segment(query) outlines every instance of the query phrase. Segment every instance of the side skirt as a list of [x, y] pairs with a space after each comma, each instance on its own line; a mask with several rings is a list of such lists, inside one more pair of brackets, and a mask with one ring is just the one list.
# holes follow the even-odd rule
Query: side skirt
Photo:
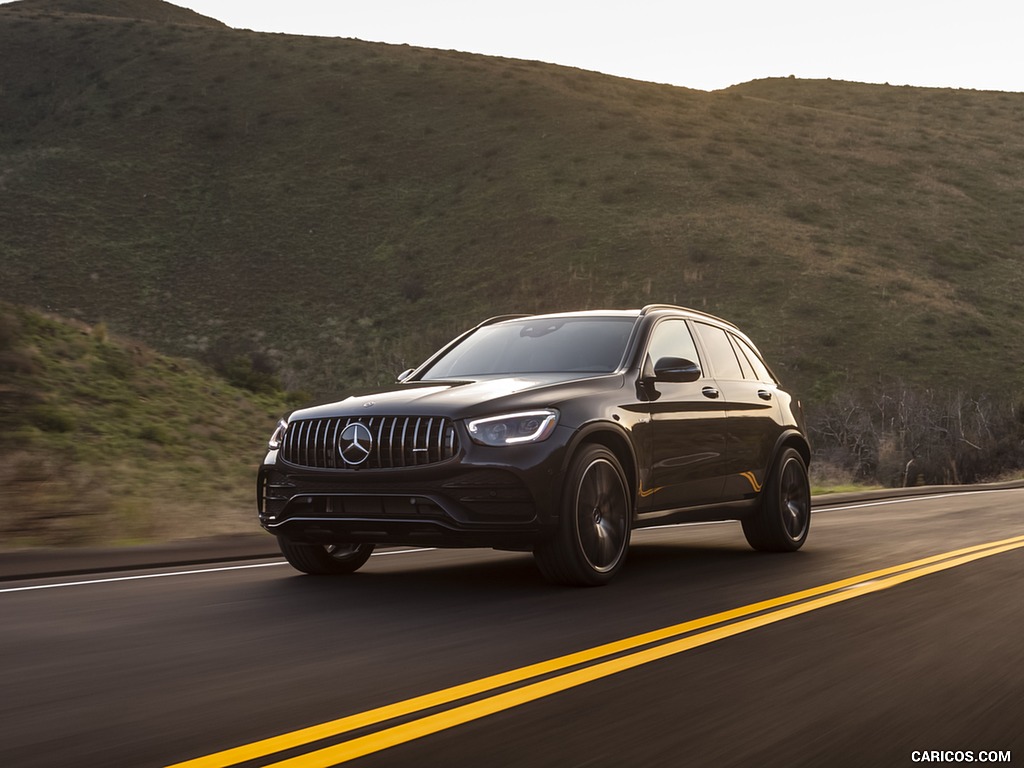
[[634, 522], [634, 528], [642, 528], [670, 524], [690, 522], [707, 522], [731, 520], [743, 520], [756, 512], [759, 502], [759, 498], [725, 504], [701, 506], [669, 510], [662, 510], [644, 513], [637, 516]]

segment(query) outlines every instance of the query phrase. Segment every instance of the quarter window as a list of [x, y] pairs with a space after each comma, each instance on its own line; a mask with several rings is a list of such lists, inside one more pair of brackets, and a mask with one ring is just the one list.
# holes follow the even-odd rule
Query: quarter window
[[731, 334], [729, 336], [734, 346], [734, 352], [739, 363], [742, 373], [744, 379], [754, 381], [758, 378], [746, 356], [740, 347], [738, 338]]
[[775, 378], [764, 364], [756, 352], [740, 338], [734, 336], [733, 339], [739, 350], [740, 354], [744, 356], [753, 368], [759, 381], [766, 383], [777, 383]]

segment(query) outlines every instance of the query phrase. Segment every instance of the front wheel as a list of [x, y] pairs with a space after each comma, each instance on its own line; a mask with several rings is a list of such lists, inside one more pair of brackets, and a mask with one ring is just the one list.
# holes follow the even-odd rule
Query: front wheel
[[311, 575], [329, 575], [346, 574], [354, 572], [364, 565], [374, 550], [374, 544], [334, 544], [326, 545], [295, 542], [283, 537], [278, 537], [278, 544], [288, 563], [298, 570]]
[[809, 483], [806, 465], [800, 453], [792, 448], [785, 448], [779, 456], [763, 492], [759, 508], [752, 517], [742, 520], [743, 531], [748, 542], [755, 550], [780, 552], [797, 551], [806, 540], [810, 526], [811, 508]]
[[574, 458], [567, 473], [557, 533], [552, 537], [538, 544], [534, 550], [534, 557], [543, 576], [552, 583], [580, 586], [599, 586], [607, 583], [623, 566], [630, 539], [632, 518], [631, 499], [624, 473], [615, 454], [602, 446], [590, 445], [583, 448]]

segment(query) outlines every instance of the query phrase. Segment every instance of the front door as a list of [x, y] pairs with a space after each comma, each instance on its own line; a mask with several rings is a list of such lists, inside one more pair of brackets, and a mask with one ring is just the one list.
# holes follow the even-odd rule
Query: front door
[[649, 375], [645, 387], [650, 418], [650, 443], [651, 457], [649, 468], [641, 480], [638, 507], [640, 513], [669, 510], [718, 502], [721, 498], [727, 467], [726, 404], [714, 380], [705, 375], [693, 382], [652, 381], [650, 376], [657, 361], [667, 357], [681, 358], [701, 364], [688, 324], [683, 319], [666, 319], [653, 329], [648, 345], [645, 372]]

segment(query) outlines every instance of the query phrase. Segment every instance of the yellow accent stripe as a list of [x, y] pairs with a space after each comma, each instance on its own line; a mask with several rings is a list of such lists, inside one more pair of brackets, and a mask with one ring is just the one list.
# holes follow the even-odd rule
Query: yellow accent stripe
[[651, 496], [658, 492], [664, 488], [664, 486], [661, 486], [650, 489], [645, 489], [641, 487], [639, 490], [639, 494], [641, 498], [646, 498]]
[[[613, 654], [634, 651], [628, 655], [596, 663], [505, 692], [273, 764], [266, 768], [325, 768], [476, 720], [565, 690], [763, 626], [1000, 553], [1024, 547], [1024, 535], [970, 547], [871, 572], [646, 633], [421, 696], [401, 702], [180, 763], [168, 768], [222, 768], [262, 757], [400, 717], [572, 667]], [[713, 628], [675, 640], [671, 638], [709, 627]], [[659, 641], [667, 641], [654, 647], [633, 650]]]
[[756, 476], [753, 472], [744, 472], [740, 474], [750, 483], [754, 491], [758, 493], [761, 491], [761, 484], [757, 481]]

